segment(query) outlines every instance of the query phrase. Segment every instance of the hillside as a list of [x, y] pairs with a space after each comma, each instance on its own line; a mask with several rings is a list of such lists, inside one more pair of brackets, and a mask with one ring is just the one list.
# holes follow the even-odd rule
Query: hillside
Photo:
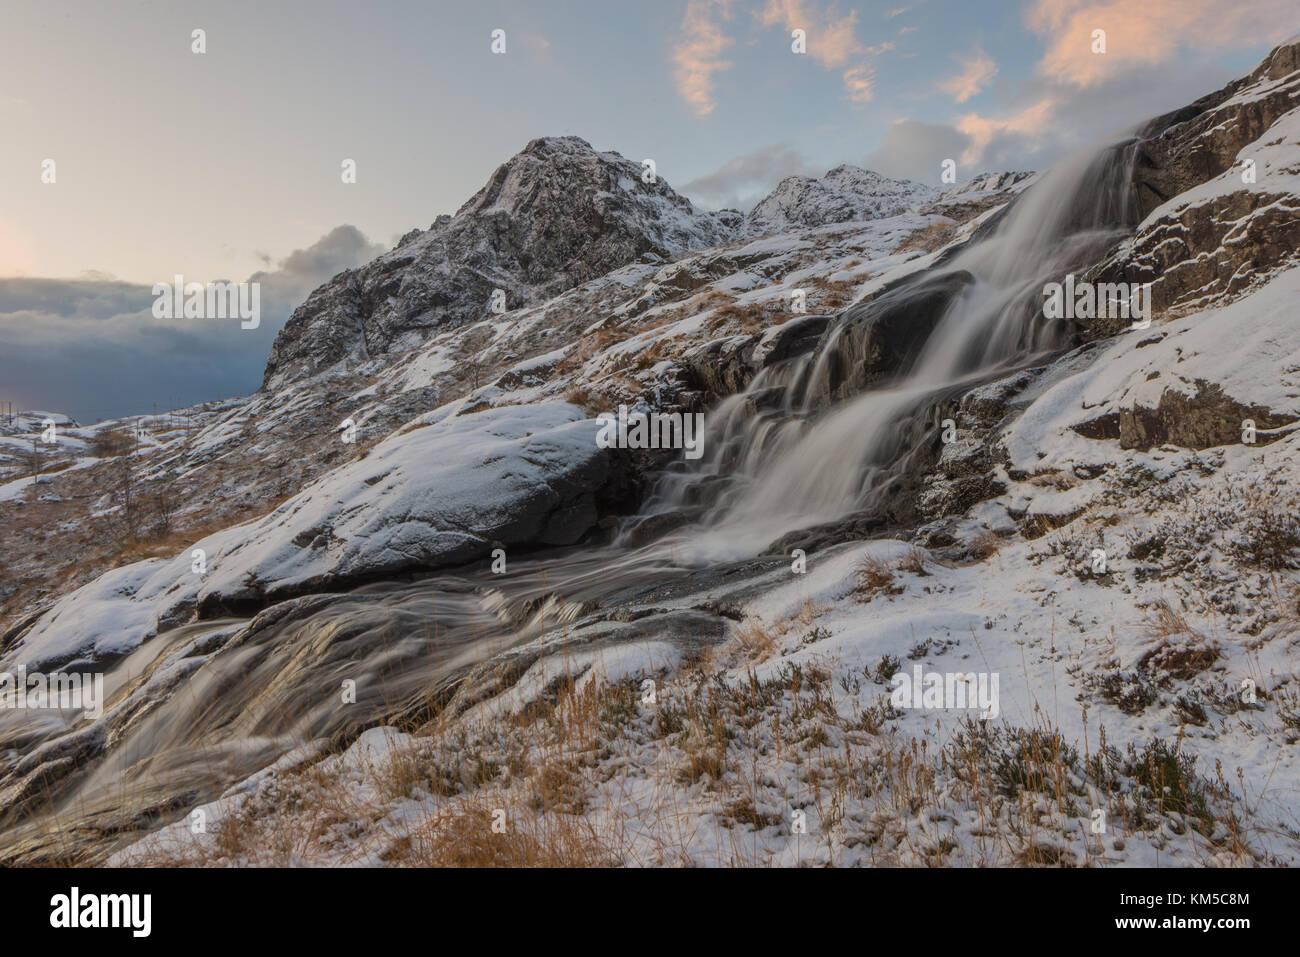
[[[348, 864], [492, 863], [1227, 866], [1297, 863], [1300, 599], [1300, 343], [1294, 314], [1300, 154], [1300, 43], [1287, 43], [1226, 88], [1042, 174], [986, 174], [945, 193], [842, 165], [820, 179], [786, 179], [748, 214], [704, 212], [629, 161], [570, 137], [532, 141], [455, 214], [313, 292], [279, 334], [259, 393], [155, 421], [65, 427], [41, 481], [22, 456], [39, 413], [5, 428], [0, 514], [31, 529], [31, 545], [8, 556], [3, 664], [108, 672], [109, 704], [94, 722], [0, 720], [0, 812], [5, 862]], [[595, 416], [619, 409], [705, 415], [706, 454], [599, 446]], [[1069, 281], [1150, 284], [1152, 316], [1045, 315], [1044, 287]], [[963, 705], [918, 700], [930, 674], [963, 685]], [[94, 558], [62, 565], [57, 546], [79, 535]], [[196, 835], [188, 816], [201, 807], [209, 829]]]

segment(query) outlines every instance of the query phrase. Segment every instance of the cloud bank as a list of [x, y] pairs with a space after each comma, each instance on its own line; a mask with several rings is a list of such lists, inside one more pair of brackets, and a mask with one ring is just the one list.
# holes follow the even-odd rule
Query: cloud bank
[[83, 423], [249, 393], [258, 388], [271, 342], [292, 311], [314, 289], [340, 271], [363, 264], [385, 250], [383, 246], [371, 243], [354, 225], [339, 226], [307, 248], [294, 251], [273, 269], [255, 272], [246, 281], [261, 283], [261, 323], [257, 329], [241, 330], [239, 320], [182, 319], [160, 320], [152, 316], [153, 287], [101, 278], [60, 279], [0, 278], [0, 340], [6, 344], [0, 359], [0, 401], [12, 401], [16, 406], [68, 413]]

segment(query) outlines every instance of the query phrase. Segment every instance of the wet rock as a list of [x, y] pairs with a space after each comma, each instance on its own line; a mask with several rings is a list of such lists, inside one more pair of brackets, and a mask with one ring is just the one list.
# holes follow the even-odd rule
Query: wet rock
[[707, 342], [688, 351], [681, 359], [681, 376], [686, 388], [716, 398], [743, 391], [758, 370], [754, 357], [757, 336], [733, 336]]
[[762, 368], [812, 351], [834, 317], [827, 315], [808, 315], [794, 318], [764, 333], [755, 348], [753, 358]]
[[974, 280], [970, 272], [958, 271], [934, 276], [910, 277], [890, 287], [874, 298], [846, 311], [828, 333], [836, 347], [829, 352], [817, 379], [810, 384], [810, 395], [816, 405], [826, 405], [906, 373], [951, 303]]

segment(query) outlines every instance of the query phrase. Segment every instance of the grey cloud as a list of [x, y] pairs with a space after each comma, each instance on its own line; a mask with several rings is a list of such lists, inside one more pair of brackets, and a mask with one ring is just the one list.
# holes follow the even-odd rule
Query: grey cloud
[[935, 185], [939, 184], [943, 160], [950, 158], [957, 159], [969, 145], [969, 137], [952, 126], [926, 123], [913, 120], [899, 120], [889, 127], [882, 139], [881, 145], [864, 159], [865, 167], [887, 176]]
[[314, 289], [340, 271], [363, 264], [385, 250], [352, 226], [339, 226], [307, 248], [294, 251], [273, 270], [255, 272], [247, 281], [261, 283], [261, 321], [258, 329], [242, 330], [238, 321], [200, 319], [160, 320], [152, 316], [152, 286], [112, 281], [14, 278], [0, 280], [0, 399], [27, 407], [68, 413], [83, 423], [161, 408], [174, 399], [179, 405], [249, 393], [258, 387], [273, 338], [295, 307]]
[[340, 225], [308, 248], [294, 251], [272, 271], [258, 271], [249, 277], [249, 281], [272, 282], [287, 288], [291, 285], [306, 286], [305, 292], [309, 292], [324, 281], [341, 271], [371, 260], [387, 250], [382, 244], [371, 244], [356, 226]]
[[153, 298], [148, 287], [117, 281], [23, 278], [0, 279], [0, 315], [21, 312], [40, 312], [62, 317], [101, 319], [150, 308]]
[[715, 209], [732, 208], [747, 210], [766, 195], [781, 179], [791, 175], [818, 175], [825, 170], [815, 170], [798, 150], [786, 144], [775, 144], [762, 147], [728, 161], [715, 171], [684, 184], [680, 191], [700, 205]]

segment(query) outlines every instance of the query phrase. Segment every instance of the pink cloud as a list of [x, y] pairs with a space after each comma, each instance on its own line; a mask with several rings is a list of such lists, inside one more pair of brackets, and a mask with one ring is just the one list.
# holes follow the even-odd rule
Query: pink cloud
[[[1295, 30], [1295, 0], [1257, 0], [1245, 5], [1233, 0], [1103, 0], [1080, 3], [1076, 0], [1032, 0], [1025, 13], [1027, 27], [1047, 39], [1047, 48], [1038, 65], [1038, 72], [1084, 88], [1111, 78], [1124, 69], [1165, 63], [1183, 49], [1213, 51], [1279, 42]], [[1106, 53], [1093, 53], [1093, 31], [1105, 30]]]
[[723, 53], [734, 41], [723, 32], [720, 21], [730, 18], [730, 0], [690, 0], [681, 27], [683, 36], [673, 53], [675, 68], [674, 74], [678, 91], [697, 115], [706, 116], [716, 108], [713, 97], [714, 74], [729, 69], [733, 64], [723, 58]]
[[960, 158], [963, 164], [979, 164], [986, 149], [995, 136], [1010, 133], [1019, 134], [1032, 138], [1040, 138], [1047, 133], [1057, 105], [1055, 98], [1048, 96], [1023, 109], [1001, 117], [984, 117], [974, 112], [960, 117], [956, 125], [958, 130], [969, 137], [969, 145]]
[[755, 15], [764, 26], [782, 25], [787, 32], [802, 28], [807, 34], [807, 54], [825, 68], [842, 70], [841, 77], [847, 97], [854, 102], [868, 102], [873, 96], [875, 67], [872, 61], [882, 53], [893, 49], [894, 45], [888, 42], [869, 47], [862, 44], [856, 35], [857, 15], [853, 10], [840, 16], [834, 4], [822, 7], [810, 0], [768, 0], [767, 5]]
[[963, 67], [960, 73], [938, 84], [939, 88], [953, 96], [957, 103], [962, 103], [976, 95], [987, 85], [998, 72], [998, 64], [978, 46], [970, 57], [957, 58]]

